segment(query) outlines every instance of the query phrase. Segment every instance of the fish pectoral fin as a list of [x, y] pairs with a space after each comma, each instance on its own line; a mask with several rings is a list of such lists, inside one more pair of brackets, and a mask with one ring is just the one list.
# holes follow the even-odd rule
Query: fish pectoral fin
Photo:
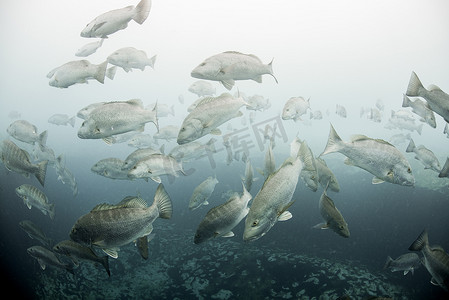
[[116, 259], [118, 258], [118, 252], [116, 252], [120, 249], [116, 248], [103, 248], [102, 250], [108, 255], [113, 258]]
[[103, 141], [108, 145], [112, 145], [114, 140], [114, 139], [112, 136], [110, 137], [103, 138]]
[[439, 286], [438, 282], [436, 281], [434, 277], [432, 277], [430, 282], [431, 282], [432, 285]]
[[220, 237], [225, 237], [226, 238], [235, 236], [233, 232], [231, 231], [229, 232], [224, 234]]
[[385, 182], [385, 181], [377, 177], [373, 177], [372, 182], [372, 184], [380, 184]]
[[232, 79], [225, 79], [227, 80], [222, 80], [221, 82], [223, 85], [227, 90], [231, 90], [233, 87], [235, 83], [236, 82]]
[[32, 206], [29, 202], [24, 200], [24, 202], [28, 208], [29, 209], [33, 208], [32, 207]]
[[257, 76], [251, 79], [259, 83], [262, 83], [262, 75], [258, 75], [260, 76]]
[[92, 30], [93, 32], [98, 30], [101, 26], [102, 26], [107, 22], [102, 22], [100, 23], [99, 23], [93, 26]]
[[46, 265], [44, 261], [40, 259], [37, 259], [38, 262], [42, 270], [45, 270], [46, 269]]
[[348, 158], [347, 157], [344, 161], [345, 164], [351, 166], [357, 166], [353, 161]]
[[203, 202], [202, 205], [209, 205], [209, 202], [207, 200]]
[[410, 270], [404, 270], [403, 275], [407, 275], [409, 271]]
[[327, 223], [320, 223], [312, 227], [314, 229], [328, 229], [329, 227]]
[[292, 214], [288, 211], [285, 211], [279, 215], [278, 220], [279, 221], [286, 221], [292, 218]]
[[149, 177], [154, 181], [155, 181], [155, 182], [160, 184], [161, 182], [161, 178], [158, 176], [151, 176], [153, 177]]

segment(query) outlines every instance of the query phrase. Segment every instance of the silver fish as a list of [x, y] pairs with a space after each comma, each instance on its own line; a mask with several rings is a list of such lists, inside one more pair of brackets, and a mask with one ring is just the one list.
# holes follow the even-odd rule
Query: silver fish
[[222, 205], [210, 209], [197, 228], [194, 238], [194, 243], [199, 244], [215, 237], [231, 237], [235, 235], [232, 230], [249, 212], [248, 203], [252, 198], [251, 194], [246, 190], [244, 185], [242, 183], [243, 189], [243, 193], [241, 197], [236, 193], [232, 196]]
[[31, 185], [27, 184], [23, 184], [15, 189], [16, 194], [23, 199], [25, 205], [30, 209], [34, 207], [40, 210], [44, 215], [48, 214], [51, 219], [54, 219], [55, 212], [53, 203], [50, 203], [46, 195], [42, 191], [35, 187]]
[[65, 126], [70, 124], [72, 128], [75, 124], [75, 116], [71, 117], [65, 114], [53, 114], [48, 120], [48, 122], [57, 125], [65, 125]]
[[214, 138], [211, 138], [207, 143], [203, 144], [197, 141], [190, 142], [185, 144], [175, 146], [170, 152], [169, 155], [180, 161], [185, 162], [194, 161], [192, 160], [198, 159], [203, 156], [207, 155], [210, 153], [216, 153], [215, 142], [218, 141]]
[[231, 90], [235, 83], [235, 80], [253, 80], [261, 84], [263, 74], [270, 74], [277, 81], [277, 80], [273, 74], [272, 66], [272, 62], [266, 65], [264, 65], [258, 57], [252, 54], [245, 54], [234, 51], [228, 51], [213, 56], [206, 59], [191, 72], [192, 77], [200, 79], [219, 81], [224, 85], [226, 89]]
[[130, 199], [126, 198], [117, 205], [103, 204], [97, 205], [92, 211], [78, 219], [72, 228], [70, 234], [70, 238], [76, 242], [101, 248], [105, 253], [114, 258], [118, 257], [117, 251], [119, 247], [128, 244], [136, 239], [147, 235], [151, 232], [153, 228], [152, 224], [158, 217], [166, 219], [171, 218], [172, 212], [172, 203], [162, 184], [159, 184], [154, 197], [154, 201], [152, 205], [148, 207], [143, 199], [134, 197]]
[[261, 189], [257, 194], [254, 199], [249, 212], [245, 221], [245, 227], [243, 237], [244, 241], [253, 241], [263, 236], [274, 226], [277, 221], [284, 221], [289, 220], [292, 216], [288, 209], [293, 203], [291, 200], [296, 187], [301, 170], [303, 166], [300, 157], [295, 158], [289, 157], [277, 171], [269, 175]]
[[158, 127], [156, 112], [156, 108], [153, 111], [145, 110], [141, 101], [142, 100], [135, 99], [126, 101], [109, 102], [95, 108], [88, 116], [81, 126], [78, 132], [78, 137], [85, 139], [103, 139], [106, 143], [111, 143], [111, 137], [118, 134], [136, 130], [144, 131], [144, 127], [147, 122], [153, 122]]
[[210, 133], [218, 135], [222, 133], [217, 127], [235, 117], [242, 116], [242, 114], [239, 110], [241, 107], [248, 104], [241, 98], [235, 98], [228, 93], [224, 93], [219, 96], [214, 98], [215, 97], [204, 98], [188, 116], [184, 120], [178, 135], [177, 142], [179, 145], [191, 142], [201, 137]]
[[189, 208], [190, 210], [194, 210], [198, 208], [202, 205], [207, 205], [210, 203], [206, 200], [208, 200], [212, 194], [218, 181], [216, 177], [209, 176], [195, 188], [190, 198], [189, 203]]
[[156, 55], [150, 58], [148, 58], [146, 53], [142, 50], [139, 50], [133, 47], [126, 47], [117, 50], [110, 54], [107, 58], [108, 63], [123, 68], [123, 70], [127, 72], [132, 71], [132, 69], [139, 69], [144, 72], [145, 67], [150, 66], [153, 70], [156, 59]]
[[178, 173], [186, 175], [184, 171], [182, 166], [182, 162], [179, 162], [174, 158], [168, 155], [158, 154], [153, 154], [149, 156], [144, 158], [135, 164], [128, 172], [128, 178], [133, 179], [142, 178], [146, 180], [149, 178], [158, 183], [161, 183], [161, 178], [158, 176], [165, 175], [169, 175], [177, 177], [179, 176]]
[[189, 86], [188, 91], [195, 94], [199, 97], [215, 95], [216, 89], [210, 82], [202, 80], [198, 80]]
[[301, 120], [301, 116], [307, 113], [307, 110], [311, 109], [310, 108], [310, 101], [309, 103], [310, 97], [307, 101], [302, 97], [291, 97], [285, 104], [283, 108], [282, 114], [282, 118], [283, 120], [287, 120], [291, 119], [295, 121]]
[[315, 160], [313, 154], [311, 150], [308, 146], [306, 141], [302, 141], [299, 148], [300, 154], [298, 154], [302, 159], [303, 167], [300, 174], [300, 177], [307, 187], [313, 191], [317, 191], [319, 179], [316, 165]]
[[27, 233], [30, 238], [38, 240], [40, 243], [47, 247], [51, 247], [52, 241], [51, 239], [47, 237], [43, 231], [35, 224], [32, 221], [28, 220], [24, 220], [19, 222], [19, 226]]
[[127, 28], [129, 22], [132, 20], [141, 25], [148, 17], [151, 7], [151, 0], [141, 0], [135, 8], [133, 5], [122, 8], [109, 11], [98, 16], [85, 26], [81, 33], [81, 37], [91, 38], [95, 37], [102, 38], [107, 38], [111, 34], [123, 29]]
[[36, 144], [45, 145], [48, 135], [47, 131], [43, 131], [42, 133], [38, 134], [36, 126], [32, 124], [25, 120], [17, 120], [10, 124], [7, 130], [8, 134], [9, 134], [16, 139], [23, 142], [34, 145]]
[[449, 290], [449, 256], [441, 247], [437, 246], [429, 247], [428, 235], [427, 230], [424, 230], [419, 236], [412, 244], [409, 248], [409, 250], [414, 251], [421, 251], [424, 257], [423, 263], [426, 268], [431, 275], [432, 276], [431, 281], [432, 284], [437, 285], [441, 287], [447, 291]]
[[325, 189], [320, 199], [319, 204], [320, 213], [323, 218], [325, 222], [316, 225], [312, 228], [321, 229], [326, 229], [330, 228], [331, 229], [342, 237], [349, 238], [350, 234], [348, 227], [348, 225], [340, 212], [336, 207], [332, 199], [328, 197]]
[[73, 274], [74, 274], [73, 269], [73, 265], [64, 263], [60, 261], [60, 260], [55, 254], [55, 253], [48, 249], [41, 246], [33, 246], [27, 249], [28, 254], [36, 259], [43, 270], [45, 270], [47, 265], [53, 266], [62, 269], [64, 269]]
[[436, 122], [434, 112], [432, 111], [427, 103], [419, 99], [415, 99], [414, 101], [410, 100], [410, 98], [405, 95], [404, 94], [403, 99], [402, 107], [411, 107], [413, 112], [422, 118], [421, 121], [425, 122], [431, 126], [431, 127], [436, 128]]
[[440, 164], [437, 158], [432, 151], [428, 149], [424, 146], [420, 145], [416, 147], [414, 142], [411, 138], [408, 146], [406, 150], [406, 152], [411, 152], [415, 153], [415, 159], [419, 160], [423, 165], [424, 165], [425, 169], [430, 169], [438, 173], [440, 172], [441, 168]]
[[82, 57], [86, 57], [96, 52], [96, 50], [102, 46], [104, 40], [103, 38], [96, 42], [93, 42], [86, 44], [78, 50], [75, 54], [75, 56]]
[[418, 97], [418, 96], [424, 98], [431, 110], [443, 117], [444, 120], [449, 123], [449, 95], [444, 92], [438, 87], [434, 85], [429, 86], [428, 89], [425, 89], [422, 84], [415, 72], [412, 72], [406, 94], [407, 96]]
[[3, 163], [8, 170], [16, 172], [28, 178], [30, 174], [34, 174], [43, 187], [44, 185], [48, 161], [43, 161], [37, 164], [32, 164], [30, 161], [30, 156], [27, 151], [20, 148], [14, 143], [8, 140], [3, 140], [1, 150], [1, 155], [0, 157]]
[[103, 84], [105, 79], [107, 66], [108, 62], [106, 61], [98, 65], [92, 64], [86, 60], [80, 60], [76, 61], [71, 61], [60, 66], [52, 70], [46, 76], [50, 79], [49, 84], [51, 86], [61, 88], [67, 88], [72, 85], [79, 83], [87, 83], [89, 79], [94, 79]]
[[162, 154], [162, 150], [157, 150], [150, 147], [146, 147], [148, 148], [137, 149], [127, 156], [122, 164], [122, 170], [128, 170], [128, 171], [136, 164], [141, 160], [153, 154]]
[[251, 190], [253, 182], [257, 181], [259, 179], [252, 176], [254, 175], [253, 170], [251, 163], [249, 159], [247, 159], [245, 169], [245, 177], [242, 178], [243, 184], [244, 182], [245, 187], [248, 192]]
[[71, 240], [65, 240], [60, 242], [53, 247], [53, 251], [59, 254], [65, 255], [71, 258], [74, 264], [77, 266], [79, 265], [78, 259], [100, 263], [106, 270], [110, 277], [109, 261], [108, 260], [109, 256], [105, 256], [101, 257], [97, 256], [92, 249], [88, 247], [75, 242]]
[[329, 168], [324, 160], [325, 159], [319, 158], [321, 157], [316, 157], [315, 160], [315, 167], [316, 165], [319, 181], [319, 182], [323, 189], [327, 187], [331, 189], [331, 190], [335, 192], [339, 192], [340, 191], [340, 187], [337, 180], [335, 175], [333, 173]]
[[92, 166], [91, 171], [97, 174], [105, 177], [108, 178], [114, 179], [129, 180], [128, 176], [128, 172], [127, 169], [123, 170], [124, 161], [121, 160], [117, 158], [107, 158], [99, 161], [94, 165]]
[[320, 156], [330, 153], [339, 152], [347, 156], [346, 164], [353, 165], [363, 169], [374, 175], [373, 184], [385, 182], [384, 181], [396, 184], [408, 186], [413, 186], [415, 182], [410, 165], [401, 152], [392, 145], [385, 141], [378, 139], [374, 139], [361, 135], [354, 136], [351, 142], [343, 142], [331, 124], [328, 141], [325, 150]]
[[405, 276], [410, 270], [412, 274], [414, 274], [414, 270], [418, 268], [421, 264], [421, 260], [417, 254], [415, 253], [407, 253], [402, 255], [401, 255], [397, 258], [394, 260], [389, 256], [388, 256], [384, 266], [384, 269], [388, 269], [387, 268], [391, 269], [391, 272], [402, 271]]
[[347, 116], [347, 112], [345, 107], [341, 105], [337, 104], [336, 105], [336, 111], [335, 113], [339, 116], [343, 118], [346, 118]]

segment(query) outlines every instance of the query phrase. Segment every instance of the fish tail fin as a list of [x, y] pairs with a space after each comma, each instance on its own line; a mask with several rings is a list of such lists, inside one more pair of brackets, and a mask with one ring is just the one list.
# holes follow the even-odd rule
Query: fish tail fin
[[327, 144], [324, 151], [319, 155], [321, 156], [330, 153], [337, 152], [342, 148], [341, 144], [344, 142], [342, 140], [337, 133], [331, 123], [330, 128], [330, 130], [328, 139]]
[[68, 120], [68, 122], [73, 128], [75, 124], [75, 116], [74, 116]]
[[155, 55], [148, 60], [148, 65], [153, 69], [154, 69], [154, 65], [157, 57], [157, 55]]
[[45, 146], [47, 141], [48, 135], [48, 131], [46, 130], [42, 132], [39, 136], [38, 143], [43, 146]]
[[419, 96], [420, 89], [424, 89], [424, 88], [421, 82], [415, 72], [412, 72], [407, 89], [406, 94], [408, 96]]
[[275, 79], [276, 83], [278, 83], [278, 81], [276, 77], [274, 76], [273, 71], [272, 65], [274, 58], [273, 58], [271, 62], [267, 65], [269, 69], [267, 70], [269, 70], [269, 74]]
[[100, 261], [101, 265], [102, 264], [106, 270], [106, 273], [107, 271], [109, 278], [110, 276], [109, 259], [109, 257], [107, 254], [106, 256], [102, 257]]
[[410, 139], [409, 145], [408, 146], [406, 150], [406, 152], [413, 152], [416, 148], [415, 144], [413, 140], [414, 139]]
[[390, 265], [393, 260], [390, 256], [388, 256], [383, 268], [383, 269], [387, 269]]
[[408, 95], [403, 95], [403, 98], [402, 107], [410, 107], [411, 103], [411, 101], [409, 97], [406, 96]]
[[134, 10], [135, 11], [135, 15], [133, 16], [133, 20], [139, 24], [141, 24], [145, 21], [148, 16], [151, 9], [151, 0], [141, 0]]
[[97, 71], [94, 76], [94, 78], [98, 81], [103, 84], [104, 82], [105, 77], [106, 73], [107, 65], [108, 64], [107, 60], [99, 65], [98, 66]]
[[418, 237], [411, 245], [408, 249], [411, 251], [419, 251], [421, 250], [429, 244], [428, 239], [428, 234], [426, 229], [424, 229], [420, 235]]
[[449, 157], [448, 157], [445, 163], [438, 176], [441, 178], [444, 177], [448, 177], [449, 171]]
[[162, 183], [160, 183], [156, 191], [154, 198], [154, 200], [158, 208], [160, 218], [169, 219], [171, 218], [173, 211], [172, 204], [171, 200], [164, 187]]
[[47, 160], [43, 161], [38, 164], [38, 169], [36, 173], [35, 174], [36, 177], [43, 187], [44, 185], [46, 174], [48, 162]]
[[105, 76], [112, 80], [114, 79], [116, 72], [117, 68], [118, 67], [114, 66], [110, 68], [109, 67], [106, 71], [106, 75]]

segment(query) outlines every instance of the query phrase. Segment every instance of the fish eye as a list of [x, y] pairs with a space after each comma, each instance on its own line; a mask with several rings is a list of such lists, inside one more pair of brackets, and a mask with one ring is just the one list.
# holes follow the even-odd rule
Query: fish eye
[[339, 226], [340, 229], [344, 229], [344, 226], [342, 225]]
[[203, 62], [203, 63], [200, 64], [200, 66], [203, 66], [207, 64]]
[[412, 173], [412, 172], [410, 168], [408, 168], [407, 171], [408, 173]]
[[258, 225], [259, 221], [257, 220], [256, 220], [252, 223], [252, 227], [254, 227]]

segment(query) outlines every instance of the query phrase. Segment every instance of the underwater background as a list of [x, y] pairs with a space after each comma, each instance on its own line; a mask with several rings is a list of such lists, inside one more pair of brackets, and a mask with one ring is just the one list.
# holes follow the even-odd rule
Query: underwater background
[[[79, 36], [85, 25], [103, 12], [138, 3], [123, 0], [66, 2], [46, 0], [39, 2], [2, 1], [0, 38], [4, 42], [0, 50], [0, 139], [13, 141], [31, 154], [34, 146], [12, 139], [5, 130], [14, 120], [23, 119], [37, 126], [39, 133], [48, 130], [47, 146], [58, 156], [63, 154], [66, 167], [76, 179], [77, 193], [59, 180], [54, 166], [48, 165], [44, 188], [33, 176], [26, 178], [0, 165], [0, 261], [4, 290], [36, 299], [332, 299], [347, 295], [352, 299], [364, 299], [375, 296], [397, 299], [448, 299], [449, 293], [430, 283], [431, 276], [423, 266], [406, 275], [383, 268], [387, 256], [395, 258], [404, 253], [425, 227], [431, 244], [449, 250], [449, 180], [424, 167], [411, 153], [405, 153], [409, 140], [393, 143], [411, 164], [415, 181], [414, 188], [389, 183], [371, 184], [373, 174], [344, 163], [345, 156], [338, 153], [322, 156], [335, 175], [341, 188], [339, 192], [328, 192], [348, 224], [351, 234], [347, 240], [330, 231], [311, 228], [322, 221], [317, 204], [324, 189], [313, 192], [300, 180], [293, 196], [292, 219], [275, 225], [266, 235], [254, 242], [243, 242], [244, 220], [236, 227], [232, 238], [216, 238], [198, 245], [192, 243], [195, 231], [208, 210], [225, 202], [232, 191], [242, 193], [241, 177], [245, 172], [241, 143], [233, 144], [234, 155], [231, 162], [223, 142], [227, 135], [247, 142], [252, 167], [262, 169], [269, 142], [263, 135], [266, 125], [276, 126], [274, 154], [277, 169], [290, 154], [290, 143], [297, 137], [306, 141], [316, 157], [324, 151], [331, 123], [345, 142], [355, 133], [389, 141], [393, 135], [409, 133], [417, 145], [422, 144], [433, 151], [442, 166], [449, 155], [449, 139], [443, 132], [445, 121], [438, 114], [436, 129], [424, 124], [421, 132], [386, 128], [392, 111], [400, 109], [411, 72], [415, 71], [425, 85], [434, 84], [449, 92], [449, 38], [449, 5], [444, 1], [338, 1], [286, 1], [281, 4], [267, 1], [153, 1], [148, 19], [141, 25], [131, 22], [127, 28], [110, 35], [96, 52], [86, 59], [99, 64], [116, 48], [132, 46], [158, 56], [154, 68], [129, 72], [118, 69], [113, 80], [106, 79], [104, 84], [94, 81], [61, 89], [50, 86], [46, 74], [55, 67], [76, 58], [75, 51], [90, 40]], [[18, 225], [21, 220], [32, 220], [55, 243], [69, 238], [69, 233], [76, 220], [100, 203], [119, 203], [124, 197], [139, 195], [150, 204], [158, 184], [151, 180], [115, 180], [94, 174], [90, 169], [99, 160], [110, 157], [125, 159], [135, 148], [123, 143], [108, 145], [101, 140], [80, 139], [76, 134], [83, 120], [76, 118], [75, 127], [50, 124], [47, 119], [58, 112], [73, 116], [88, 104], [104, 101], [124, 101], [138, 97], [146, 105], [156, 102], [174, 107], [174, 115], [159, 118], [159, 126], [180, 125], [188, 113], [187, 109], [198, 97], [187, 90], [197, 79], [190, 76], [190, 71], [208, 57], [229, 50], [255, 54], [266, 64], [273, 60], [273, 72], [279, 82], [264, 74], [262, 83], [239, 80], [230, 92], [218, 82], [213, 82], [217, 96], [224, 92], [260, 95], [270, 100], [271, 107], [250, 117], [250, 111], [242, 107], [243, 116], [221, 125], [222, 136], [214, 136], [216, 152], [182, 164], [188, 176], [162, 176], [162, 181], [173, 203], [173, 217], [168, 220], [157, 219], [153, 224], [155, 237], [149, 242], [149, 260], [142, 259], [133, 243], [123, 246], [117, 259], [109, 259], [111, 274], [109, 278], [101, 265], [83, 261], [73, 274], [54, 268], [42, 269], [26, 249], [40, 243], [30, 238]], [[39, 187], [56, 206], [53, 220], [35, 208], [28, 209], [14, 191], [25, 182]], [[323, 119], [311, 119], [308, 112], [300, 121], [281, 120], [282, 108], [289, 97], [310, 97], [311, 111], [322, 110]], [[190, 212], [188, 204], [194, 188], [210, 175], [219, 180], [207, 205]], [[360, 114], [361, 108], [374, 107], [377, 101], [384, 104], [380, 123]], [[264, 177], [255, 171], [256, 180], [251, 190], [253, 198], [263, 185]], [[155, 149], [165, 145], [165, 154], [177, 145], [176, 139], [152, 144]], [[336, 104], [346, 107], [347, 117], [336, 114]], [[157, 129], [150, 123], [144, 133], [155, 134]], [[213, 136], [208, 134], [200, 140], [204, 144]]]

